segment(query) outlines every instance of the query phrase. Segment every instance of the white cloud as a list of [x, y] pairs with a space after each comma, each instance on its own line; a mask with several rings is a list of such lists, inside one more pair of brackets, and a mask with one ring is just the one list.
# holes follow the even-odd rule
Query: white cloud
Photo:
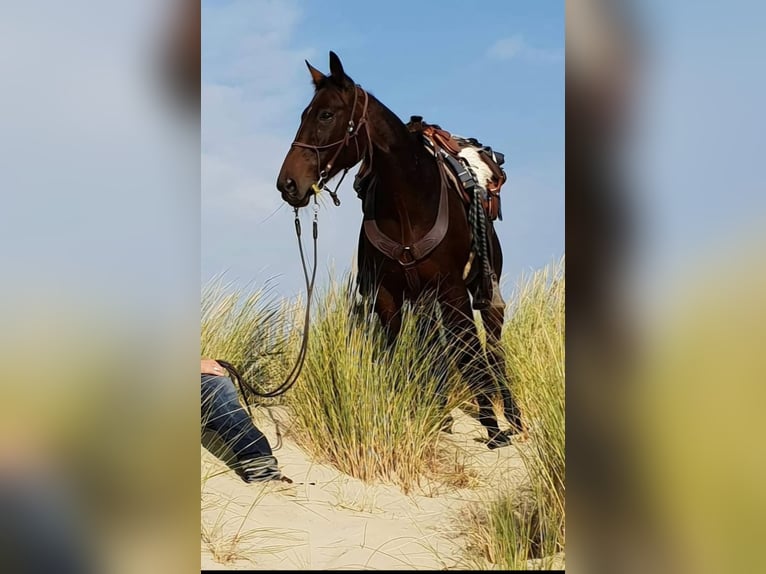
[[558, 61], [562, 59], [563, 55], [562, 51], [558, 50], [549, 50], [537, 48], [528, 44], [522, 35], [515, 35], [513, 36], [499, 39], [488, 49], [487, 56], [493, 59], [502, 60], [522, 59], [532, 61]]

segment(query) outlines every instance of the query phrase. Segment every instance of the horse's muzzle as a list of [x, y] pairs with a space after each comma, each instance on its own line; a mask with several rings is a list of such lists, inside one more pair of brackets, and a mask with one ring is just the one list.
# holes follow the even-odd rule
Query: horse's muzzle
[[283, 200], [291, 206], [297, 208], [301, 208], [307, 206], [309, 203], [311, 198], [311, 194], [309, 193], [302, 195], [298, 193], [291, 194], [283, 191], [281, 194]]
[[305, 193], [301, 193], [296, 182], [290, 178], [279, 178], [277, 182], [277, 188], [281, 193], [282, 199], [287, 203], [293, 207], [304, 207], [310, 202], [310, 190]]
[[278, 180], [277, 184], [277, 188], [284, 194], [288, 194], [290, 196], [295, 196], [297, 192], [297, 186], [295, 181], [291, 178], [287, 178], [283, 180]]

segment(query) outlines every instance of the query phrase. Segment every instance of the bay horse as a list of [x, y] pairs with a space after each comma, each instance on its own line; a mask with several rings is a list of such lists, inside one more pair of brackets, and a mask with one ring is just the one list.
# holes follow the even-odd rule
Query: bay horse
[[[438, 158], [428, 152], [420, 139], [391, 111], [347, 76], [337, 55], [330, 51], [330, 75], [326, 76], [306, 61], [315, 90], [313, 98], [302, 114], [299, 128], [281, 167], [276, 186], [285, 202], [297, 209], [306, 206], [331, 178], [363, 162], [356, 181], [369, 181], [364, 199], [364, 218], [358, 244], [358, 286], [361, 296], [374, 297], [374, 309], [386, 332], [390, 343], [395, 344], [401, 325], [404, 300], [415, 302], [425, 292], [434, 292], [444, 327], [456, 340], [448, 344], [458, 367], [475, 395], [479, 408], [479, 420], [487, 432], [489, 449], [510, 444], [511, 435], [522, 430], [520, 412], [505, 380], [505, 366], [499, 342], [504, 320], [505, 304], [496, 288], [491, 304], [480, 311], [487, 337], [488, 362], [484, 355], [473, 316], [471, 293], [476, 293], [476, 282], [482, 279], [463, 274], [472, 249], [472, 233], [464, 202], [448, 181]], [[502, 252], [496, 233], [488, 221], [492, 257], [491, 266], [497, 278], [502, 270]], [[504, 414], [511, 426], [510, 431], [500, 432], [491, 400], [500, 390]], [[444, 430], [448, 430], [452, 420], [446, 414]]]

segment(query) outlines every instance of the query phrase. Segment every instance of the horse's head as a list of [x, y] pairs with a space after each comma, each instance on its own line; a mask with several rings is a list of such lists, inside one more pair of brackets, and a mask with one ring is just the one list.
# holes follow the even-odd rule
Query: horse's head
[[359, 131], [366, 123], [367, 94], [356, 86], [345, 73], [340, 60], [334, 52], [330, 52], [330, 75], [326, 76], [306, 61], [315, 89], [314, 97], [302, 114], [299, 129], [281, 168], [277, 181], [277, 188], [281, 193], [283, 200], [294, 207], [302, 207], [308, 204], [312, 195], [339, 172], [352, 167], [361, 160], [365, 150], [364, 141], [360, 142]]

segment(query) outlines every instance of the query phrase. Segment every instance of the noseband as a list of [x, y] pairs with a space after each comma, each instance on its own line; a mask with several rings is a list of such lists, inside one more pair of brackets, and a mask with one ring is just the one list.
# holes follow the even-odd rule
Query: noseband
[[[318, 146], [297, 141], [293, 141], [291, 146], [313, 150], [316, 154], [317, 158], [318, 180], [310, 186], [316, 196], [325, 188], [330, 194], [336, 207], [340, 205], [340, 201], [337, 195], [337, 191], [350, 168], [363, 159], [359, 149], [358, 136], [362, 127], [367, 125], [367, 113], [369, 98], [368, 93], [357, 84], [354, 88], [354, 99], [349, 121], [343, 138], [329, 144]], [[340, 153], [347, 147], [352, 139], [356, 145], [357, 161], [351, 166], [345, 168], [342, 176], [334, 190], [330, 190], [326, 185], [331, 170]], [[337, 146], [337, 150], [330, 160], [325, 164], [324, 168], [320, 168], [320, 151], [331, 149]], [[355, 125], [354, 116], [357, 105], [359, 89], [364, 94], [364, 104], [359, 121]], [[367, 149], [370, 155], [370, 164], [367, 169], [371, 168], [372, 152], [372, 143], [368, 126], [365, 130], [367, 136], [368, 144]], [[298, 132], [299, 135], [304, 123], [300, 124]]]

